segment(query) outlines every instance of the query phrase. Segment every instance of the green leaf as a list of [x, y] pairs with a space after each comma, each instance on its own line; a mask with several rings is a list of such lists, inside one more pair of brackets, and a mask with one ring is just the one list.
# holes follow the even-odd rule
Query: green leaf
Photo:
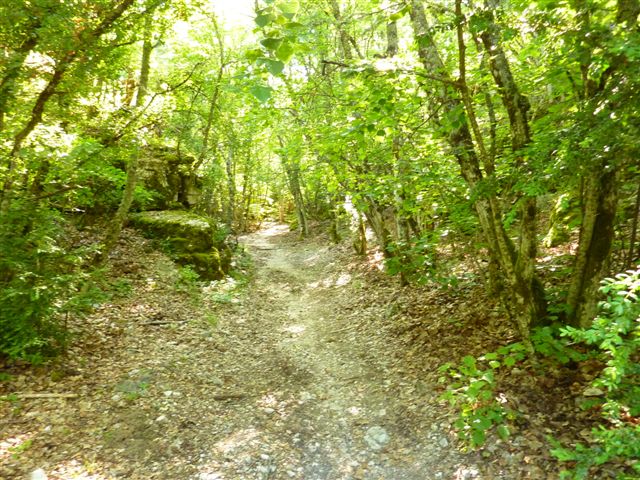
[[251, 94], [255, 96], [261, 103], [263, 103], [270, 99], [273, 90], [271, 87], [264, 85], [257, 85], [250, 89]]
[[266, 59], [265, 62], [267, 68], [272, 75], [276, 76], [282, 73], [283, 70], [285, 65], [284, 63], [278, 60]]
[[255, 18], [255, 22], [259, 27], [263, 28], [273, 21], [276, 18], [271, 14], [260, 14]]
[[263, 55], [263, 52], [259, 49], [253, 49], [246, 52], [245, 56], [249, 62], [254, 62]]
[[280, 60], [284, 62], [288, 62], [292, 57], [295, 50], [292, 44], [286, 40], [276, 49], [276, 57]]
[[278, 10], [282, 13], [283, 16], [290, 20], [292, 20], [298, 12], [300, 7], [298, 0], [288, 0], [280, 2], [277, 6]]
[[506, 425], [499, 425], [497, 428], [497, 433], [502, 440], [506, 440], [510, 435], [510, 431]]
[[283, 39], [281, 38], [266, 38], [260, 42], [264, 47], [271, 51], [275, 51], [283, 43]]
[[478, 430], [474, 429], [472, 433], [472, 445], [473, 447], [477, 447], [481, 446], [485, 443], [486, 437], [485, 432], [482, 430]]

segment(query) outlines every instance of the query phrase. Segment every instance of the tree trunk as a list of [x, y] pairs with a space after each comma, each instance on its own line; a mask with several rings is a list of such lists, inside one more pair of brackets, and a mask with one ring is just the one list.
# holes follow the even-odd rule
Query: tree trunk
[[392, 236], [386, 224], [381, 207], [372, 198], [366, 198], [367, 207], [364, 213], [375, 235], [379, 245], [385, 258], [392, 258], [394, 255], [391, 249]]
[[148, 90], [148, 85], [150, 70], [150, 59], [153, 48], [152, 43], [152, 17], [150, 12], [145, 18], [144, 29], [144, 34], [142, 54], [138, 88], [135, 105], [136, 109], [142, 107], [146, 98]]
[[234, 160], [234, 146], [230, 143], [229, 145], [225, 164], [226, 168], [227, 179], [228, 201], [226, 216], [226, 223], [231, 232], [234, 232], [235, 214], [235, 204], [236, 200], [235, 198], [236, 190]]
[[636, 195], [635, 205], [633, 215], [632, 226], [631, 231], [629, 251], [626, 263], [627, 270], [635, 267], [634, 263], [635, 257], [635, 246], [637, 239], [638, 225], [638, 221], [640, 214], [640, 185], [638, 185]]
[[[304, 201], [304, 197], [301, 186], [300, 173], [300, 167], [297, 160], [293, 160], [287, 157], [284, 152], [281, 157], [289, 187], [289, 189], [294, 201], [294, 205], [298, 222], [298, 229], [302, 238], [308, 235], [308, 229], [306, 209]], [[282, 137], [278, 137], [281, 148], [284, 150], [285, 143]]]
[[397, 21], [392, 21], [387, 23], [386, 28], [387, 44], [386, 57], [393, 57], [397, 55], [399, 49]]
[[597, 312], [597, 306], [599, 282], [607, 272], [609, 255], [614, 235], [614, 226], [618, 196], [617, 181], [619, 172], [615, 169], [608, 170], [603, 167], [600, 174], [588, 177], [585, 186], [584, 212], [580, 232], [580, 239], [572, 276], [573, 280], [570, 286], [567, 301], [569, 308], [569, 323], [584, 328], [589, 326]]
[[96, 259], [97, 265], [102, 265], [107, 261], [108, 256], [115, 246], [118, 240], [133, 200], [138, 178], [138, 171], [139, 161], [138, 157], [139, 153], [137, 149], [131, 158], [127, 170], [126, 182], [121, 201], [118, 209], [105, 235], [102, 248]]
[[[587, 168], [583, 191], [583, 211], [579, 243], [567, 300], [569, 315], [568, 319], [571, 324], [585, 328], [589, 326], [597, 314], [598, 289], [601, 278], [606, 275], [611, 247], [613, 242], [615, 219], [618, 197], [618, 182], [620, 167], [616, 162], [605, 159], [596, 163], [592, 168]], [[626, 59], [619, 55], [608, 59], [610, 66], [596, 79], [590, 78], [589, 74], [592, 60], [592, 51], [599, 47], [590, 37], [577, 46], [581, 51], [581, 60], [580, 68], [583, 73], [584, 92], [583, 97], [594, 111], [598, 107], [598, 96], [603, 94], [608, 82]], [[617, 16], [619, 20], [626, 23], [629, 29], [637, 27], [637, 15], [640, 10], [640, 3], [636, 0], [617, 0]], [[589, 27], [591, 7], [587, 2], [579, 1], [577, 6], [583, 29]]]
[[[476, 199], [474, 206], [492, 258], [500, 268], [508, 294], [505, 306], [512, 316], [523, 340], [532, 352], [529, 339], [530, 327], [539, 321], [541, 312], [540, 305], [543, 297], [539, 282], [534, 280], [532, 268], [516, 255], [515, 247], [504, 228], [499, 201], [493, 192], [488, 192]], [[483, 180], [480, 164], [468, 124], [468, 118], [462, 101], [447, 84], [456, 85], [451, 79], [439, 54], [430, 32], [422, 2], [418, 0], [412, 0], [411, 18], [418, 46], [419, 56], [426, 70], [442, 79], [442, 86], [437, 89], [437, 94], [444, 116], [462, 117], [455, 127], [451, 126], [449, 130], [448, 141], [460, 166], [462, 175], [472, 191], [476, 190]], [[531, 205], [527, 204], [522, 218], [523, 222], [530, 222], [534, 217], [535, 209], [531, 209]], [[531, 257], [532, 247], [529, 239], [520, 243], [527, 256]], [[527, 226], [526, 234], [531, 235], [531, 227]], [[521, 267], [527, 268], [524, 272], [519, 271]]]

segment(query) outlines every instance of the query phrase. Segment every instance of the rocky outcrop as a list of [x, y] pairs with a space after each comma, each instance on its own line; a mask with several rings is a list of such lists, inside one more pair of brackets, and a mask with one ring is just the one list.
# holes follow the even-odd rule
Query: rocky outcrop
[[194, 206], [199, 200], [201, 193], [199, 178], [192, 173], [191, 168], [196, 159], [187, 155], [178, 155], [174, 149], [167, 147], [154, 147], [146, 150], [140, 160], [139, 177], [145, 188], [153, 193], [153, 199], [147, 207], [153, 210], [161, 210], [179, 207], [189, 208]]
[[157, 240], [176, 262], [183, 265], [192, 265], [194, 269], [203, 279], [220, 279], [229, 271], [232, 253], [230, 247], [225, 243], [226, 235], [226, 230], [222, 227], [217, 226], [206, 218], [191, 212], [176, 210], [152, 211], [136, 213], [129, 216], [129, 221], [131, 225], [138, 229], [146, 236]]

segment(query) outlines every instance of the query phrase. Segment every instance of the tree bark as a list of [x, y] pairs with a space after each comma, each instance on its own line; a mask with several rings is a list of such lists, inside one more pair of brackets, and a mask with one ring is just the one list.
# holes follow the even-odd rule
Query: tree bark
[[236, 191], [235, 176], [234, 153], [234, 145], [230, 142], [225, 163], [227, 178], [228, 204], [227, 203], [226, 222], [228, 227], [231, 232], [234, 232], [235, 216], [235, 204], [236, 200], [235, 197]]
[[150, 70], [150, 59], [153, 48], [152, 41], [152, 28], [153, 28], [151, 12], [149, 12], [145, 18], [144, 29], [144, 34], [139, 82], [135, 105], [136, 109], [142, 107], [146, 98], [148, 90], [148, 85]]
[[110, 253], [115, 246], [118, 240], [133, 200], [138, 178], [139, 154], [137, 147], [135, 152], [131, 158], [127, 168], [127, 173], [126, 182], [121, 201], [112, 221], [105, 235], [102, 248], [96, 259], [97, 265], [103, 265], [107, 260]]
[[5, 74], [0, 83], [0, 131], [4, 130], [4, 120], [7, 110], [8, 105], [14, 98], [15, 81], [18, 77], [26, 59], [30, 53], [37, 44], [38, 38], [35, 31], [39, 28], [40, 24], [39, 18], [30, 25], [28, 30], [33, 32], [10, 57], [6, 64]]
[[[297, 161], [287, 157], [286, 153], [283, 152], [281, 157], [290, 192], [294, 201], [294, 205], [298, 222], [298, 228], [301, 237], [306, 237], [308, 234], [308, 227], [306, 209], [304, 201], [304, 196], [302, 191], [300, 175], [300, 167]], [[283, 139], [279, 137], [280, 146], [284, 149], [285, 143]]]
[[640, 184], [637, 188], [631, 231], [629, 251], [626, 264], [628, 270], [635, 267], [634, 262], [636, 253], [635, 252], [635, 246], [637, 239], [638, 225], [638, 221], [640, 214]]
[[579, 244], [572, 276], [573, 280], [570, 286], [567, 301], [569, 309], [569, 323], [584, 328], [588, 327], [595, 317], [597, 310], [598, 291], [600, 279], [604, 277], [607, 271], [609, 255], [614, 235], [614, 224], [617, 206], [618, 194], [617, 183], [619, 174], [617, 169], [612, 169], [608, 171], [602, 167], [599, 175], [591, 176], [586, 180], [585, 187], [584, 212], [580, 232]]
[[393, 57], [397, 55], [399, 49], [398, 44], [398, 32], [397, 21], [392, 21], [387, 23], [386, 28], [387, 43], [386, 56], [389, 57]]
[[[615, 220], [618, 198], [618, 181], [620, 169], [619, 163], [611, 159], [603, 159], [586, 168], [583, 195], [583, 211], [578, 249], [576, 255], [573, 274], [567, 298], [569, 323], [584, 328], [589, 326], [597, 313], [598, 290], [600, 281], [607, 273], [610, 252], [613, 241]], [[624, 58], [620, 56], [609, 59], [610, 66], [596, 79], [590, 78], [589, 74], [593, 50], [598, 47], [591, 38], [587, 38], [576, 47], [582, 52], [580, 68], [583, 73], [584, 98], [588, 108], [594, 111], [598, 108], [599, 96], [602, 95], [608, 83], [619, 67], [625, 63]], [[620, 21], [624, 21], [629, 29], [637, 27], [637, 12], [640, 12], [640, 2], [636, 0], [617, 0], [617, 14]], [[581, 0], [576, 2], [577, 16], [581, 19], [583, 30], [590, 24], [590, 4]]]

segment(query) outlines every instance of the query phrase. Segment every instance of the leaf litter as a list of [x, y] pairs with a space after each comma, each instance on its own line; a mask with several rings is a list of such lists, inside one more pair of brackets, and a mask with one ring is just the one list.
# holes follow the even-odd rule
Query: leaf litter
[[[64, 357], [52, 364], [30, 369], [16, 365], [6, 368], [11, 377], [0, 385], [5, 399], [0, 404], [0, 478], [43, 478], [232, 480], [237, 479], [384, 479], [388, 480], [459, 479], [555, 479], [559, 468], [547, 453], [546, 434], [573, 442], [589, 423], [586, 412], [575, 421], [576, 407], [566, 390], [587, 384], [578, 372], [566, 369], [548, 377], [534, 373], [531, 368], [516, 369], [499, 381], [506, 397], [524, 413], [509, 440], [490, 440], [481, 451], [465, 453], [450, 426], [454, 413], [440, 401], [437, 367], [470, 354], [477, 355], [514, 340], [514, 334], [477, 285], [466, 285], [455, 291], [429, 287], [402, 288], [365, 260], [355, 258], [346, 245], [330, 246], [323, 235], [301, 241], [283, 225], [273, 225], [241, 239], [253, 262], [248, 286], [230, 279], [193, 289], [184, 287], [177, 266], [134, 231], [128, 229], [113, 255], [110, 276], [129, 285], [132, 292], [97, 306], [85, 319], [70, 319], [76, 340]], [[20, 398], [20, 394], [47, 394], [41, 398]]]

